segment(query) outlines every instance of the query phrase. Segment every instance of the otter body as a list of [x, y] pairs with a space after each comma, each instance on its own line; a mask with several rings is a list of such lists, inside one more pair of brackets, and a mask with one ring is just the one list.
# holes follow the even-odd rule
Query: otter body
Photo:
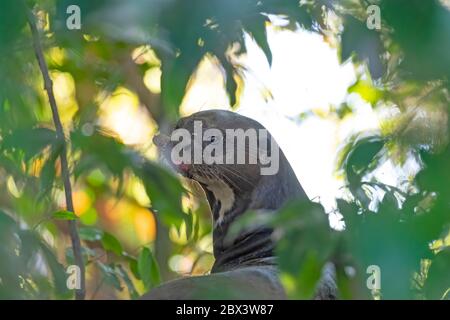
[[[254, 163], [240, 163], [235, 162], [216, 164], [174, 162], [172, 158], [175, 143], [165, 136], [158, 136], [153, 140], [163, 155], [176, 170], [185, 176], [198, 182], [203, 189], [210, 206], [213, 219], [213, 248], [215, 259], [210, 275], [185, 278], [171, 281], [153, 290], [142, 298], [151, 299], [184, 299], [207, 298], [240, 299], [285, 299], [285, 294], [279, 281], [274, 251], [275, 245], [272, 235], [273, 229], [262, 226], [243, 231], [231, 240], [227, 237], [230, 226], [239, 217], [249, 211], [277, 212], [287, 201], [297, 199], [309, 201], [281, 149], [277, 154], [278, 170], [272, 174], [265, 175], [261, 174], [262, 161]], [[229, 111], [217, 110], [209, 110], [196, 113], [189, 117], [180, 119], [175, 129], [183, 129], [194, 135], [196, 124], [201, 123], [203, 129], [213, 129], [217, 136], [223, 133], [221, 138], [208, 138], [206, 142], [223, 147], [228, 146], [225, 138], [227, 130], [242, 129], [241, 133], [249, 130], [265, 130], [263, 126], [254, 120]], [[267, 156], [273, 156], [276, 143], [270, 135], [259, 141], [256, 148], [244, 144], [244, 150], [234, 150], [236, 155], [238, 151], [245, 151], [246, 160], [262, 151], [269, 152]], [[196, 148], [193, 143], [184, 149], [189, 152]], [[204, 140], [197, 147], [206, 148]], [[226, 150], [228, 156], [231, 150]]]

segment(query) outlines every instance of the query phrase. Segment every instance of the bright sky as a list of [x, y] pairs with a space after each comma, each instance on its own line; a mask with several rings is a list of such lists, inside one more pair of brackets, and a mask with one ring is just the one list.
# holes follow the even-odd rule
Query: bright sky
[[[352, 63], [339, 64], [337, 49], [333, 49], [317, 34], [302, 30], [295, 31], [280, 30], [275, 27], [268, 27], [268, 37], [273, 56], [272, 66], [270, 67], [262, 51], [250, 37], [246, 36], [247, 54], [243, 61], [246, 68], [244, 89], [237, 112], [255, 119], [264, 125], [275, 137], [291, 163], [299, 180], [310, 198], [319, 199], [329, 212], [333, 208], [334, 200], [343, 182], [334, 175], [336, 150], [349, 134], [369, 128], [378, 128], [378, 120], [371, 107], [358, 97], [348, 96], [347, 88], [356, 81], [355, 69]], [[206, 62], [201, 65], [198, 77], [187, 95], [182, 107], [183, 114], [190, 114], [196, 111], [214, 108], [227, 108], [228, 101], [223, 89], [221, 72], [211, 62]], [[299, 114], [313, 110], [317, 113], [328, 114], [330, 105], [338, 106], [347, 99], [351, 99], [359, 107], [355, 116], [340, 123], [332, 119], [326, 119], [316, 116], [312, 116], [300, 121]], [[271, 97], [266, 93], [271, 92]]]
[[[333, 210], [335, 197], [340, 194], [344, 183], [335, 173], [337, 151], [351, 134], [369, 129], [379, 129], [379, 121], [376, 112], [356, 94], [347, 94], [347, 88], [357, 80], [355, 66], [350, 62], [340, 65], [337, 50], [324, 41], [321, 35], [300, 29], [296, 31], [282, 30], [270, 25], [267, 30], [269, 43], [274, 57], [271, 68], [262, 51], [250, 37], [246, 37], [247, 54], [240, 61], [246, 67], [244, 83], [244, 87], [237, 112], [255, 119], [261, 123], [274, 135], [293, 167], [300, 182], [311, 199], [319, 200], [328, 212]], [[219, 66], [210, 59], [204, 59], [199, 67], [194, 80], [182, 103], [181, 114], [188, 115], [201, 110], [212, 109], [229, 109], [229, 103], [223, 84], [223, 74]], [[149, 141], [154, 125], [145, 120], [138, 111], [138, 102], [132, 97], [128, 98], [129, 103], [122, 97], [120, 101], [105, 101], [105, 108], [111, 109], [110, 103], [117, 109], [114, 113], [108, 112], [104, 118], [104, 124], [116, 131], [127, 144], [144, 144]], [[344, 101], [355, 107], [355, 114], [340, 121], [331, 117], [319, 117], [329, 113], [330, 106], [338, 106]], [[394, 185], [400, 178], [393, 165], [387, 165], [381, 173], [382, 181]], [[146, 84], [151, 90], [155, 90], [155, 79], [159, 80], [160, 72], [154, 77], [147, 77]], [[331, 226], [339, 227], [338, 216], [330, 215]], [[313, 110], [314, 114], [300, 121], [299, 114]]]

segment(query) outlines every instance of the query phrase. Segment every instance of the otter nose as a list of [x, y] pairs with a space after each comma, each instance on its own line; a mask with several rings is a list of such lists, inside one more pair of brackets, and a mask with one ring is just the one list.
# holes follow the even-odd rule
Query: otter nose
[[153, 137], [153, 142], [158, 148], [162, 148], [166, 146], [170, 141], [170, 138], [167, 136], [163, 134], [160, 134]]
[[178, 167], [181, 171], [185, 173], [189, 172], [190, 168], [190, 165], [188, 164], [182, 163], [178, 165]]

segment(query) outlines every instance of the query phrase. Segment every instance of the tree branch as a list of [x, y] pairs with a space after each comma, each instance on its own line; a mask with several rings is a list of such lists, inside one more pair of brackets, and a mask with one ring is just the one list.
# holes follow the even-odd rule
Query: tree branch
[[[34, 50], [44, 81], [44, 87], [47, 93], [54, 123], [56, 131], [56, 138], [61, 146], [60, 159], [62, 168], [61, 173], [63, 181], [65, 194], [66, 206], [68, 211], [74, 212], [74, 209], [72, 197], [72, 190], [68, 165], [67, 154], [67, 145], [54, 94], [52, 81], [49, 75], [48, 67], [44, 57], [43, 50], [40, 42], [39, 33], [36, 24], [34, 15], [28, 7], [26, 7], [26, 12], [32, 35]], [[81, 283], [80, 289], [76, 289], [75, 296], [77, 300], [83, 300], [85, 296], [85, 269], [82, 257], [80, 237], [78, 233], [76, 220], [68, 221], [70, 235], [75, 262], [80, 269]]]
[[120, 57], [119, 62], [125, 77], [125, 82], [135, 91], [138, 96], [140, 101], [146, 108], [152, 118], [160, 125], [167, 121], [165, 112], [161, 105], [161, 100], [160, 95], [152, 93], [145, 85], [142, 77], [136, 64], [134, 59], [131, 58], [131, 54], [128, 50]]

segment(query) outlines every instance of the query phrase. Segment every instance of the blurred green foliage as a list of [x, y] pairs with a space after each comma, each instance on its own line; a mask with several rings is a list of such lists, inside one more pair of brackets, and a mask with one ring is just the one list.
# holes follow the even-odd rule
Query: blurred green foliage
[[[308, 298], [312, 296], [323, 265], [328, 261], [335, 262], [341, 298], [386, 298], [449, 299], [450, 282], [449, 234], [450, 216], [450, 155], [449, 136], [450, 12], [448, 1], [388, 0], [299, 1], [293, 0], [135, 0], [123, 1], [55, 0], [29, 1], [2, 0], [0, 6], [0, 188], [5, 191], [0, 194], [0, 298], [69, 298], [73, 294], [66, 289], [65, 267], [74, 261], [67, 240], [68, 231], [64, 220], [79, 219], [85, 264], [88, 268], [88, 298], [105, 297], [136, 297], [172, 275], [167, 270], [167, 256], [183, 255], [187, 247], [201, 260], [200, 238], [210, 233], [210, 226], [202, 220], [208, 211], [203, 203], [194, 213], [181, 206], [186, 190], [172, 174], [142, 155], [142, 151], [124, 143], [101, 128], [98, 122], [102, 97], [110, 95], [119, 87], [127, 88], [136, 94], [147, 113], [163, 132], [175, 120], [188, 83], [200, 61], [206, 54], [214, 55], [222, 66], [231, 107], [239, 100], [237, 80], [243, 70], [230, 59], [230, 48], [238, 48], [233, 54], [245, 54], [244, 31], [255, 39], [270, 63], [273, 58], [266, 37], [266, 25], [270, 20], [268, 13], [289, 19], [285, 28], [295, 29], [300, 27], [338, 39], [341, 62], [349, 60], [368, 69], [348, 91], [358, 94], [375, 108], [394, 104], [400, 113], [379, 132], [350, 137], [338, 157], [338, 171], [347, 181], [348, 197], [337, 200], [337, 211], [343, 215], [345, 231], [330, 231], [324, 210], [318, 205], [294, 203], [266, 221], [282, 233], [277, 249], [283, 281], [291, 298]], [[136, 249], [120, 240], [101, 223], [94, 225], [61, 208], [60, 151], [34, 53], [24, 4], [34, 11], [50, 71], [69, 73], [74, 80], [76, 111], [60, 110], [63, 116], [67, 113], [65, 124], [73, 183], [84, 190], [92, 202], [101, 202], [106, 196], [136, 202], [125, 190], [134, 178], [140, 180], [151, 203], [149, 214], [156, 219], [158, 235], [151, 243], [140, 243]], [[412, 157], [420, 166], [419, 174], [406, 182], [407, 188], [384, 185], [372, 174], [386, 161], [402, 164]], [[74, 3], [82, 9], [82, 30], [68, 30], [65, 23], [67, 6]], [[161, 68], [161, 93], [148, 91], [142, 79], [148, 68]], [[366, 287], [368, 265], [377, 265], [382, 269], [381, 290], [372, 292]], [[366, 28], [367, 8], [371, 3], [380, 6], [382, 23], [380, 31]], [[143, 47], [158, 58], [136, 63], [135, 49]], [[164, 229], [174, 225], [178, 241], [164, 241]], [[334, 17], [340, 26], [334, 35], [329, 18]], [[350, 107], [335, 111], [340, 118], [353, 111]], [[101, 207], [92, 205], [87, 210], [96, 218]], [[101, 290], [105, 283], [112, 291]]]

